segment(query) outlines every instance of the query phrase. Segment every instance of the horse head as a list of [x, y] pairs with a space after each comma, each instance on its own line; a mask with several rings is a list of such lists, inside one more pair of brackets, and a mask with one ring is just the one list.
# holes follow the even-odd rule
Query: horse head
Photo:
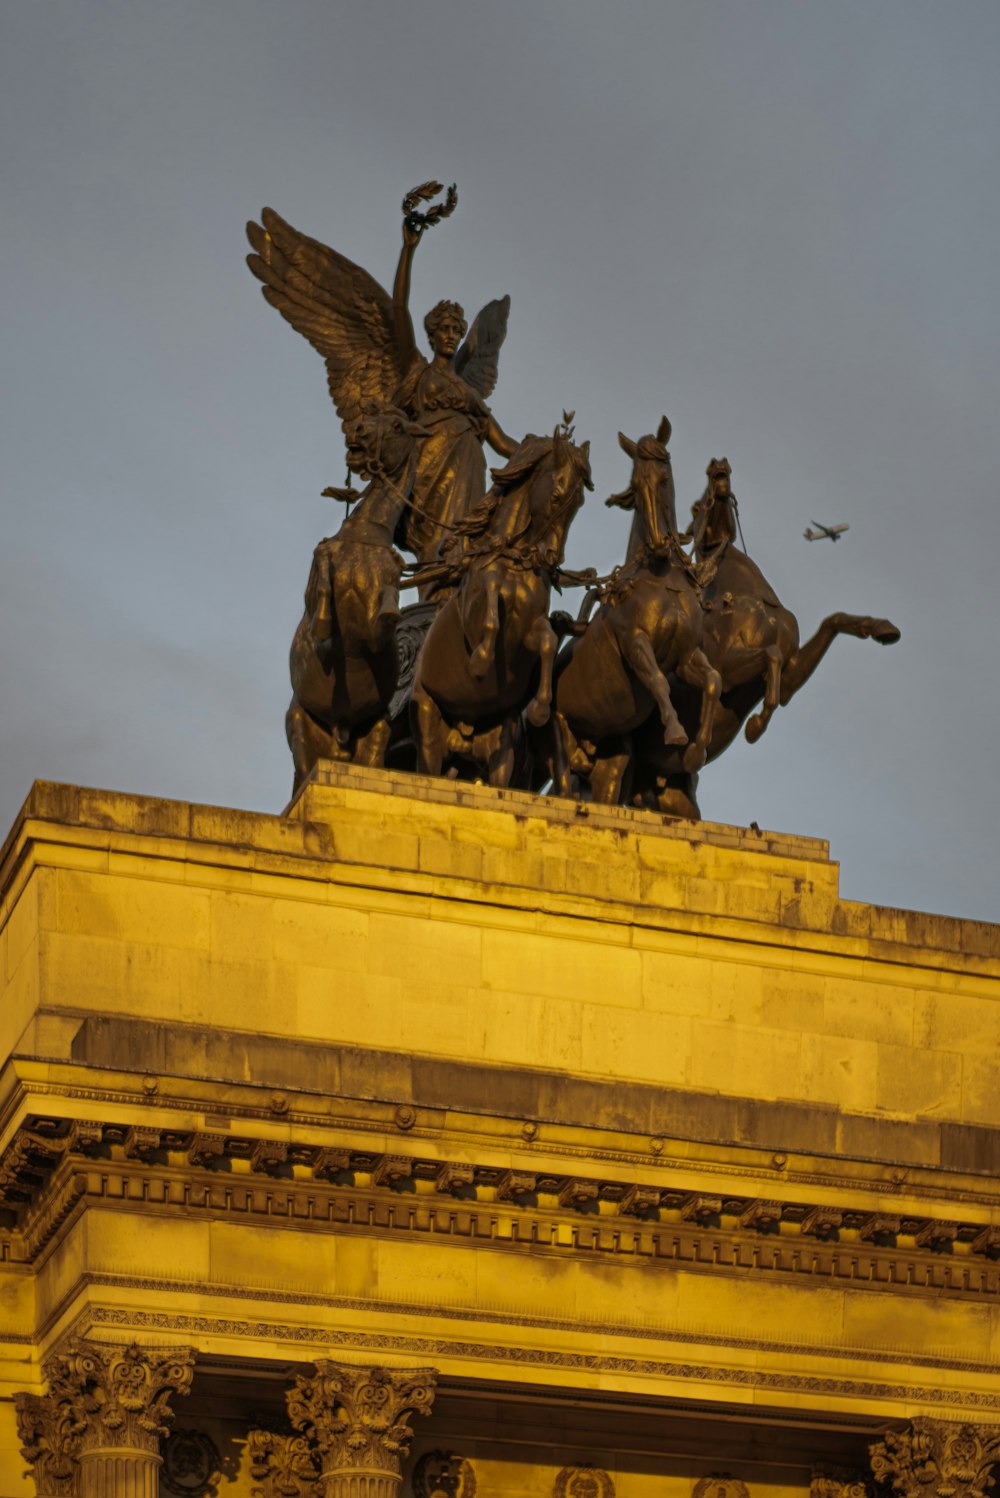
[[584, 490], [593, 488], [589, 458], [590, 445], [589, 440], [578, 446], [571, 441], [568, 433], [557, 425], [552, 438], [550, 463], [543, 464], [540, 481], [533, 491], [531, 539], [544, 566], [549, 570], [563, 561], [566, 537], [570, 523], [584, 501]]
[[561, 427], [557, 427], [552, 438], [528, 435], [504, 467], [492, 469], [493, 488], [485, 503], [489, 513], [478, 526], [489, 531], [491, 537], [505, 539], [520, 547], [535, 549], [546, 569], [560, 563], [569, 523], [583, 502], [584, 489], [593, 489], [589, 459], [589, 441], [577, 447]]
[[645, 549], [655, 556], [663, 553], [678, 536], [675, 493], [671, 461], [667, 445], [671, 431], [670, 423], [664, 415], [655, 434], [647, 434], [634, 441], [622, 433], [618, 434], [620, 446], [633, 462], [630, 484], [626, 490], [609, 498], [606, 504], [633, 511], [633, 522], [628, 551], [629, 560], [641, 549]]
[[409, 419], [402, 410], [392, 405], [372, 403], [356, 418], [345, 427], [348, 462], [350, 469], [367, 479], [384, 478], [396, 483], [407, 492], [410, 485], [400, 482], [406, 475], [406, 469], [415, 467], [417, 442], [428, 435], [427, 430]]

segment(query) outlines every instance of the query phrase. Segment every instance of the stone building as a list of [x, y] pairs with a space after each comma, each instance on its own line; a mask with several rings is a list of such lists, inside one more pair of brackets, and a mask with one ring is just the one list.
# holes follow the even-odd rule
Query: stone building
[[0, 1495], [391, 1498], [399, 1484], [416, 1498], [855, 1498], [881, 1485], [906, 1497], [981, 1498], [1000, 1447], [1000, 1127], [1000, 928], [842, 901], [826, 843], [327, 765], [283, 818], [50, 785], [35, 786], [4, 847], [0, 875]]

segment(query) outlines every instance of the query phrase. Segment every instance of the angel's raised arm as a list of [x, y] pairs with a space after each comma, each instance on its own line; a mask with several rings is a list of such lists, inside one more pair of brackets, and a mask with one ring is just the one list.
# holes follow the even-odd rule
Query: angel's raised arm
[[403, 242], [393, 287], [393, 306], [396, 338], [401, 368], [405, 374], [417, 356], [417, 351], [413, 326], [409, 308], [410, 280], [414, 252], [421, 236], [421, 229], [407, 218], [403, 219]]

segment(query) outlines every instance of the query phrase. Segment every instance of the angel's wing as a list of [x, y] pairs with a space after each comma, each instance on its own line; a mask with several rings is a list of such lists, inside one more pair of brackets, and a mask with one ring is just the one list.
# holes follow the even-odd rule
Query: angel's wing
[[478, 314], [465, 341], [456, 354], [454, 365], [456, 371], [485, 401], [496, 386], [499, 353], [506, 336], [511, 297], [507, 296], [487, 303]]
[[390, 402], [402, 378], [391, 298], [368, 273], [342, 255], [294, 229], [275, 212], [265, 207], [261, 213], [262, 224], [247, 223], [247, 236], [255, 252], [246, 258], [251, 271], [263, 282], [263, 295], [326, 361], [329, 390], [345, 430], [371, 401]]

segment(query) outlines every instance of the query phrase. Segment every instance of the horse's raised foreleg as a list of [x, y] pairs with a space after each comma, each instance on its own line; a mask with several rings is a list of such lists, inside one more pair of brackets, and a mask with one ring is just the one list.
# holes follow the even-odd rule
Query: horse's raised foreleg
[[701, 690], [699, 725], [696, 737], [685, 752], [683, 763], [686, 772], [693, 774], [702, 768], [705, 762], [717, 705], [721, 691], [721, 677], [702, 650], [697, 648], [675, 667], [677, 676], [686, 683]]
[[447, 727], [438, 705], [417, 680], [412, 687], [410, 708], [412, 729], [416, 750], [416, 768], [419, 773], [439, 776], [442, 772], [447, 735]]
[[481, 641], [470, 656], [469, 669], [474, 678], [481, 679], [485, 676], [494, 658], [496, 637], [499, 629], [499, 603], [500, 579], [495, 573], [487, 572], [482, 578], [482, 589], [484, 613]]
[[744, 731], [747, 742], [755, 743], [762, 735], [781, 700], [781, 693], [783, 660], [781, 651], [777, 645], [772, 645], [763, 649], [766, 660], [766, 678], [764, 702], [760, 711], [748, 719]]
[[688, 743], [688, 737], [678, 717], [671, 699], [667, 680], [660, 668], [649, 636], [638, 629], [624, 635], [620, 642], [620, 647], [628, 664], [655, 700], [664, 730], [663, 739], [666, 746], [678, 746]]
[[538, 687], [534, 697], [526, 709], [527, 720], [533, 727], [540, 728], [548, 721], [551, 709], [553, 676], [553, 667], [559, 640], [546, 615], [540, 614], [525, 637], [524, 647], [539, 656], [540, 666]]
[[803, 645], [790, 657], [781, 674], [780, 703], [784, 706], [811, 676], [837, 636], [844, 633], [859, 638], [872, 638], [884, 645], [895, 643], [900, 637], [900, 630], [886, 619], [835, 613], [823, 621], [812, 638]]

